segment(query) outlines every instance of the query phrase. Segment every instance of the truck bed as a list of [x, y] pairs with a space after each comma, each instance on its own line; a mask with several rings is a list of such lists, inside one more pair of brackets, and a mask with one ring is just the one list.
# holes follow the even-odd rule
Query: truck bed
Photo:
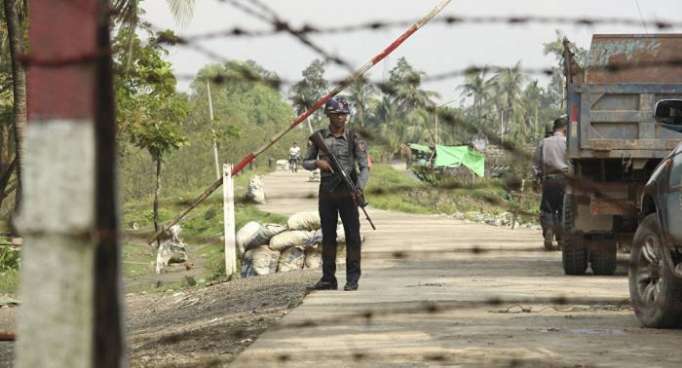
[[666, 128], [654, 121], [655, 104], [662, 99], [673, 98], [682, 98], [682, 34], [657, 34], [653, 35], [594, 35], [587, 65], [584, 69], [574, 65], [567, 69], [571, 75], [567, 88], [569, 122], [568, 141], [568, 159], [596, 158], [641, 159], [662, 158], [682, 140], [682, 134]]

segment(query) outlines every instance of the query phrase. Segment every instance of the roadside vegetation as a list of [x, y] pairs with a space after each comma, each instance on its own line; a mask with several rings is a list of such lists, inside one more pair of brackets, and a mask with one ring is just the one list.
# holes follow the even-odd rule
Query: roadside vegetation
[[421, 180], [412, 172], [398, 170], [389, 165], [374, 165], [371, 171], [371, 179], [366, 190], [368, 200], [371, 206], [377, 208], [412, 213], [457, 215], [472, 221], [480, 214], [487, 215], [500, 215], [504, 213], [518, 214], [518, 221], [526, 223], [533, 223], [537, 221], [539, 197], [528, 187], [521, 191], [519, 187], [513, 187], [502, 179], [481, 178], [467, 184], [463, 183], [462, 178], [456, 176], [442, 177], [436, 182], [425, 182]]

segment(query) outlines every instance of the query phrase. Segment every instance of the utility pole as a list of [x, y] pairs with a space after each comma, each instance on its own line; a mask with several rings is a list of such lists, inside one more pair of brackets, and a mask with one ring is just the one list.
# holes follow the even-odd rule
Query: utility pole
[[105, 0], [79, 0], [60, 2], [58, 7], [50, 0], [33, 0], [29, 14], [31, 54], [25, 57], [28, 70], [28, 120], [23, 178], [26, 187], [17, 226], [24, 238], [19, 296], [22, 303], [18, 313], [16, 368], [44, 367], [117, 368], [125, 366], [120, 290], [120, 257], [114, 163], [116, 159], [113, 78], [109, 29], [109, 2]]
[[434, 122], [435, 128], [435, 145], [439, 145], [439, 123], [438, 110], [438, 106], [435, 106]]
[[213, 108], [211, 91], [210, 86], [210, 82], [208, 79], [206, 83], [207, 87], [207, 91], [209, 110], [209, 115], [211, 127], [211, 131], [213, 136], [213, 152], [216, 171], [216, 178], [220, 179], [222, 176], [219, 160], [216, 135], [214, 127], [214, 112]]
[[454, 99], [440, 104], [439, 105], [434, 102], [433, 101], [434, 113], [434, 122], [435, 138], [434, 140], [436, 145], [438, 145], [440, 141], [439, 136], [439, 113], [438, 109], [442, 107], [444, 107], [454, 102], [458, 101], [458, 99]]

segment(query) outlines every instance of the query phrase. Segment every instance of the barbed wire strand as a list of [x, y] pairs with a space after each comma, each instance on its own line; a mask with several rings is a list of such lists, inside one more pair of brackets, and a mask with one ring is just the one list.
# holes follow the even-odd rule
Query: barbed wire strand
[[352, 72], [354, 69], [352, 65], [338, 56], [330, 53], [323, 48], [312, 41], [305, 34], [295, 31], [288, 22], [284, 21], [279, 15], [262, 3], [256, 0], [249, 1], [269, 13], [271, 18], [247, 6], [238, 0], [218, 0], [221, 2], [225, 2], [242, 11], [263, 21], [272, 25], [274, 29], [291, 35], [314, 52], [323, 57], [325, 61], [330, 61]]
[[[543, 25], [559, 25], [592, 28], [598, 26], [617, 26], [634, 27], [649, 26], [661, 31], [682, 28], [682, 22], [669, 20], [641, 20], [633, 18], [597, 17], [562, 17], [529, 15], [521, 16], [464, 16], [448, 15], [434, 19], [435, 23], [448, 27], [458, 27], [466, 25], [497, 25], [520, 26]], [[411, 24], [412, 20], [386, 21], [377, 20], [358, 24], [325, 27], [309, 24], [305, 24], [299, 27], [265, 29], [261, 30], [235, 27], [193, 35], [184, 35], [183, 39], [190, 41], [197, 41], [221, 38], [253, 38], [270, 37], [281, 33], [292, 32], [299, 35], [334, 35], [365, 31], [375, 32], [404, 27]], [[220, 2], [227, 2], [232, 0], [223, 0]]]

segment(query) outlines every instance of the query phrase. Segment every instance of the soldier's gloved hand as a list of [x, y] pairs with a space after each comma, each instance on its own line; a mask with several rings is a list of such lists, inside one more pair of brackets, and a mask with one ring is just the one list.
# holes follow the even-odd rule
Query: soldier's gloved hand
[[322, 171], [329, 172], [333, 172], [333, 170], [329, 162], [328, 162], [324, 160], [317, 160], [316, 163], [316, 167]]

